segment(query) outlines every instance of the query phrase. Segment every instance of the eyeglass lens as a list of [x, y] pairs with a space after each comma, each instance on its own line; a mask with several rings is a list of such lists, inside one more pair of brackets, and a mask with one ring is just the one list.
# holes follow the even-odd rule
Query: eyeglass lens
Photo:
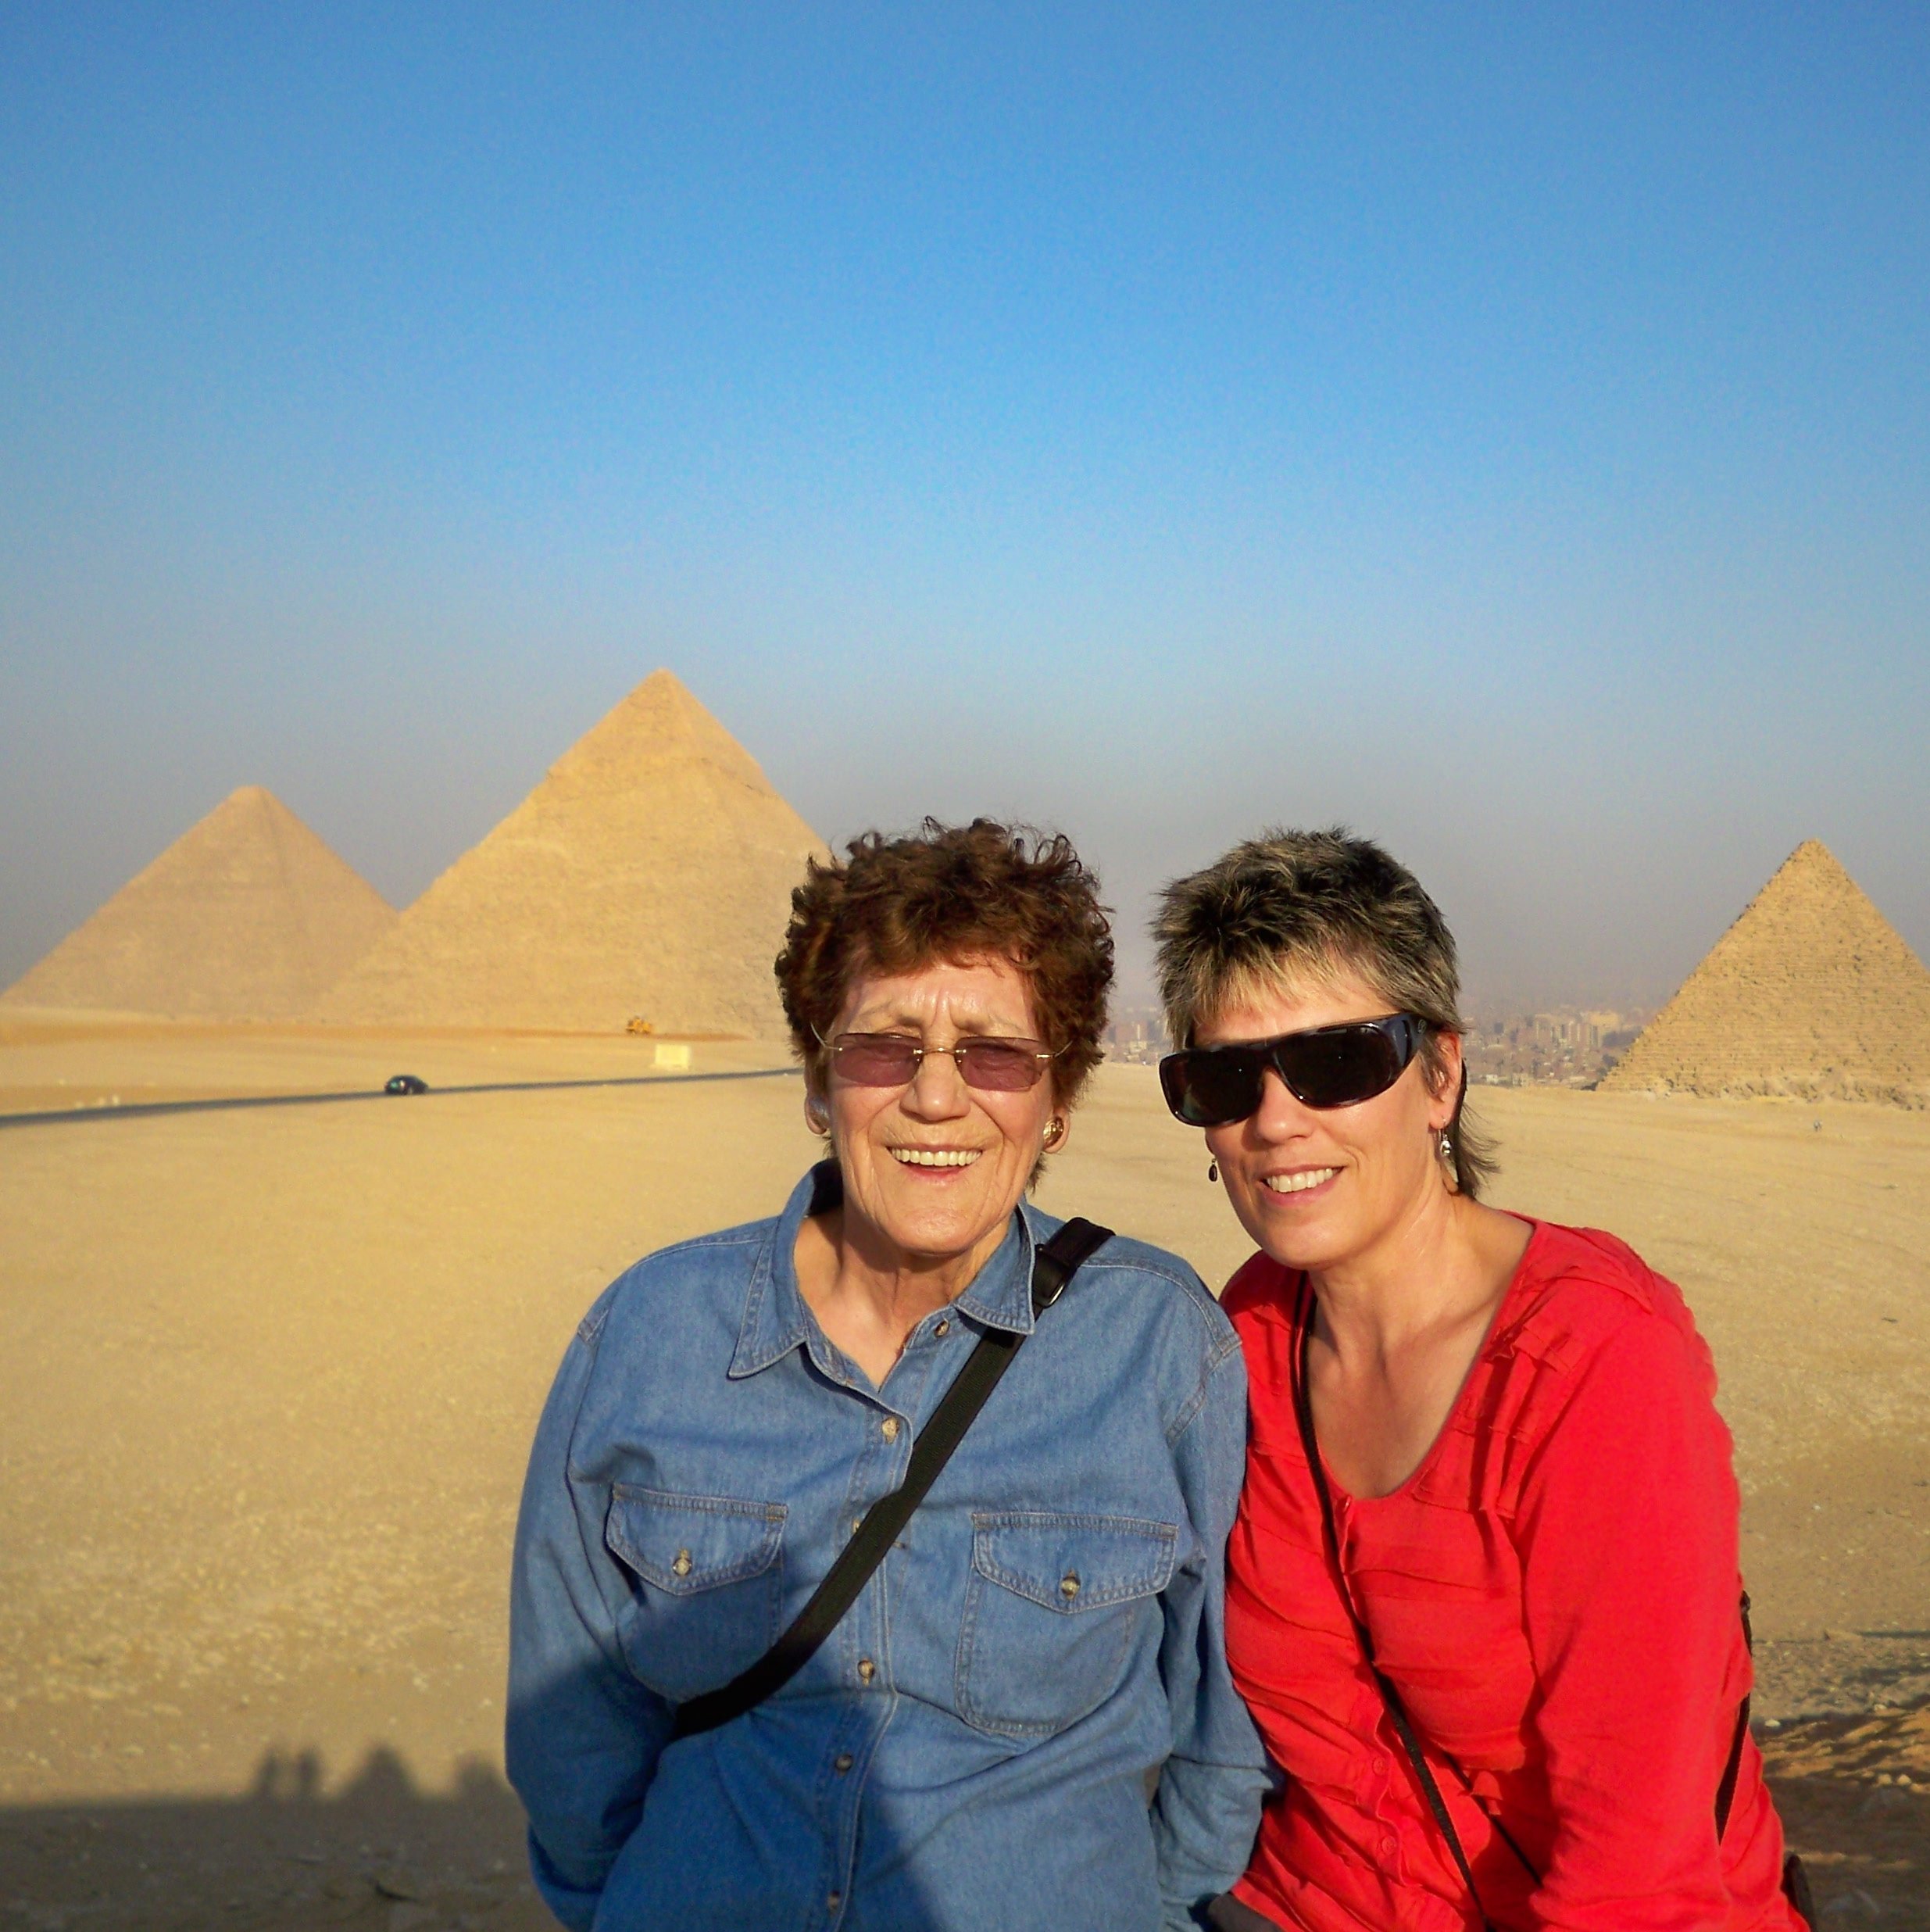
[[1221, 1125], [1251, 1116], [1261, 1105], [1265, 1070], [1272, 1066], [1302, 1104], [1317, 1108], [1342, 1107], [1374, 1097], [1392, 1085], [1412, 1057], [1418, 1033], [1410, 1021], [1402, 1025], [1398, 1039], [1389, 1023], [1371, 1021], [1292, 1034], [1252, 1046], [1190, 1050], [1167, 1057], [1161, 1064], [1162, 1081], [1171, 1109], [1184, 1121], [1198, 1125]]
[[920, 1061], [928, 1052], [947, 1053], [956, 1061], [966, 1086], [982, 1091], [1026, 1090], [1038, 1083], [1049, 1057], [1042, 1043], [1034, 1040], [972, 1038], [960, 1041], [952, 1049], [927, 1048], [915, 1039], [897, 1034], [852, 1034], [840, 1035], [832, 1045], [834, 1064], [839, 1077], [853, 1084], [877, 1086], [907, 1086], [916, 1076]]

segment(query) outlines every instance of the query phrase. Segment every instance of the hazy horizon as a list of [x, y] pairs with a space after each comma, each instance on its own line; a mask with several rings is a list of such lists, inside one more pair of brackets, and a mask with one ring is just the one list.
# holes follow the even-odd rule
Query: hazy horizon
[[1120, 914], [1124, 998], [1144, 999], [1151, 892], [1265, 823], [1349, 823], [1409, 860], [1456, 928], [1475, 1006], [1660, 1002], [1802, 839], [1823, 840], [1920, 956], [1930, 953], [1930, 15], [1900, 5], [1767, 16], [1742, 6], [1313, 16], [1238, 6], [638, 15], [618, 8], [288, 17], [121, 6], [0, 20], [0, 343], [10, 376], [0, 497], [0, 985], [16, 977], [231, 789], [263, 783], [399, 905], [506, 815], [575, 738], [659, 664], [674, 670], [823, 836], [985, 811], [1064, 828], [1101, 872]]
[[[1477, 920], [1472, 925], [1463, 914], [1466, 909], [1440, 876], [1424, 876], [1423, 882], [1435, 893], [1457, 932], [1464, 956], [1464, 991], [1469, 1010], [1478, 1015], [1525, 1011], [1532, 1007], [1563, 1004], [1624, 1007], [1660, 1005], [1789, 855], [1782, 853], [1727, 911], [1709, 913], [1705, 939], [1696, 944], [1692, 922], [1683, 921], [1696, 950], [1678, 971], [1664, 965], [1667, 980], [1615, 976], [1613, 970], [1586, 969], [1540, 983], [1520, 975], [1515, 957], [1495, 950], [1495, 935]], [[1150, 941], [1147, 933], [1158, 889], [1174, 872], [1147, 875], [1122, 872], [1109, 863], [1090, 839], [1081, 837], [1075, 825], [1014, 807], [999, 808], [999, 814], [1011, 822], [1034, 825], [1044, 830], [1067, 832], [1101, 875], [1108, 903], [1114, 911], [1120, 965], [1114, 1006], [1142, 1006], [1154, 1001]], [[414, 885], [384, 889], [379, 878], [370, 879], [398, 910], [404, 908], [444, 869], [484, 835], [521, 798], [520, 792], [504, 811], [478, 826], [474, 837], [433, 865]], [[827, 842], [841, 849], [845, 839], [866, 829], [905, 830], [916, 824], [915, 818], [882, 818], [863, 825], [853, 822], [832, 835]], [[1210, 861], [1230, 839], [1175, 862], [1174, 871]], [[1559, 931], [1550, 931], [1535, 936], [1558, 949], [1564, 937]], [[10, 975], [0, 965], [0, 986], [41, 956], [36, 953]], [[1232, 835], [1238, 837], [1263, 828], [1257, 821]], [[524, 791], [531, 789], [543, 776], [538, 770]], [[1308, 818], [1297, 822], [1310, 825], [1333, 821]], [[310, 821], [311, 828], [327, 839], [325, 828]], [[1352, 828], [1373, 832], [1373, 828], [1356, 822]], [[209, 800], [209, 810], [220, 803], [219, 797]], [[963, 807], [950, 816], [963, 817]], [[558, 757], [568, 746], [559, 746]]]

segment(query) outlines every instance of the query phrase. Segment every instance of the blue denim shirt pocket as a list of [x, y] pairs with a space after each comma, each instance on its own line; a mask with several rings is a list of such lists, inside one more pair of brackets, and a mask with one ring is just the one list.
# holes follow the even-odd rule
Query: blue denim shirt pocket
[[1062, 1730], [1096, 1708], [1118, 1685], [1141, 1612], [1168, 1585], [1174, 1566], [1177, 1526], [1129, 1518], [1016, 1511], [974, 1513], [972, 1562], [956, 1665], [956, 1706], [966, 1721], [980, 1730], [1013, 1738], [1038, 1739]]
[[776, 1640], [782, 1600], [782, 1543], [788, 1509], [783, 1504], [670, 1493], [620, 1483], [614, 1485], [606, 1524], [606, 1544], [631, 1579], [632, 1601], [618, 1628], [626, 1658], [638, 1680], [674, 1703], [731, 1681]]

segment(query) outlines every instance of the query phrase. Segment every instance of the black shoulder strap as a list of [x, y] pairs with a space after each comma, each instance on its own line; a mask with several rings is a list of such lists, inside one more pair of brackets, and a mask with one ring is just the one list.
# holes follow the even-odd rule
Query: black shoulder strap
[[[1715, 1801], [1715, 1822], [1718, 1843], [1725, 1834], [1738, 1780], [1744, 1740], [1747, 1737], [1751, 1705], [1751, 1697], [1746, 1693], [1740, 1701], [1729, 1751]], [[1740, 1615], [1746, 1646], [1753, 1658], [1753, 1630], [1750, 1619], [1751, 1600], [1745, 1590], [1740, 1598]]]
[[[854, 1603], [950, 1458], [1017, 1351], [1024, 1336], [1006, 1330], [988, 1328], [917, 1437], [902, 1486], [874, 1503], [802, 1610], [769, 1651], [728, 1683], [689, 1700], [677, 1710], [672, 1738], [681, 1739], [716, 1728], [746, 1712], [782, 1687], [809, 1661]], [[1059, 1298], [1074, 1272], [1112, 1235], [1112, 1231], [1079, 1218], [1067, 1222], [1035, 1254], [1031, 1290], [1035, 1321]]]

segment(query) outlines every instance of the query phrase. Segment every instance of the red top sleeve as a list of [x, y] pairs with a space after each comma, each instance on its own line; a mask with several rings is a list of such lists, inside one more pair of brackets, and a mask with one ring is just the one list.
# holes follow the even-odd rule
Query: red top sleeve
[[1729, 1437], [1713, 1405], [1713, 1375], [1700, 1339], [1655, 1315], [1632, 1312], [1594, 1353], [1531, 1460], [1522, 1486], [1514, 1533], [1521, 1560], [1523, 1618], [1534, 1669], [1537, 1703], [1528, 1716], [1540, 1747], [1557, 1830], [1533, 1905], [1539, 1925], [1566, 1932], [1673, 1932], [1724, 1925], [1728, 1913], [1712, 1807], [1733, 1734], [1724, 1719], [1746, 1687], [1732, 1680], [1739, 1620], [1738, 1490], [1731, 1470]]

